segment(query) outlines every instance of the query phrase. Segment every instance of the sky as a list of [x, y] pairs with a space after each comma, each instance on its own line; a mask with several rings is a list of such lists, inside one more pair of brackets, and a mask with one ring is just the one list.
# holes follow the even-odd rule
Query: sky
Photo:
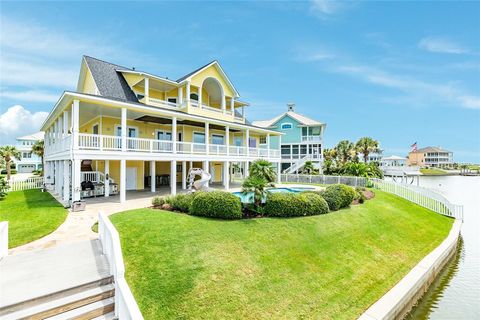
[[175, 79], [213, 60], [218, 60], [240, 93], [241, 99], [252, 104], [245, 112], [250, 120], [263, 120], [272, 118], [286, 110], [286, 103], [295, 102], [297, 112], [328, 124], [324, 138], [326, 147], [332, 147], [341, 139], [355, 140], [367, 135], [379, 140], [385, 155], [406, 155], [415, 141], [419, 147], [440, 146], [454, 152], [454, 161], [480, 163], [480, 2], [446, 1], [375, 1], [343, 2], [322, 0], [289, 2], [98, 2], [0, 2], [0, 144], [14, 143], [14, 137], [36, 132], [64, 90], [75, 90], [82, 55], [88, 55], [128, 67]]

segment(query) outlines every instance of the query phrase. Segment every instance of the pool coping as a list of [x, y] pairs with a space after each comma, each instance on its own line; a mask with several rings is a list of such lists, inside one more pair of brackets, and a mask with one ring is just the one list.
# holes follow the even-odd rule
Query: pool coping
[[399, 282], [377, 301], [366, 310], [358, 319], [363, 320], [403, 319], [415, 304], [423, 295], [445, 265], [450, 259], [455, 254], [461, 229], [462, 220], [456, 219], [446, 239], [438, 246], [426, 256], [403, 278]]

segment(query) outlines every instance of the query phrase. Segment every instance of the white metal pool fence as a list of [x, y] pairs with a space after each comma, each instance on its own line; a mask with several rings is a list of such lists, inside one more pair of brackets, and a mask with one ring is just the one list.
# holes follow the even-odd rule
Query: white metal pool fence
[[371, 179], [373, 187], [396, 195], [421, 206], [443, 215], [463, 220], [463, 206], [461, 205], [451, 203], [444, 196], [429, 189], [417, 186], [397, 183], [395, 182], [391, 182], [379, 179]]
[[365, 187], [367, 184], [367, 178], [362, 177], [348, 176], [342, 176], [320, 175], [315, 175], [293, 174], [281, 174], [281, 182], [294, 183], [302, 183], [323, 184], [327, 185], [332, 184], [344, 184], [355, 187]]
[[44, 182], [44, 178], [42, 177], [32, 177], [20, 180], [16, 180], [10, 179], [12, 180], [8, 181], [9, 188], [6, 192], [15, 191], [19, 191], [33, 189], [38, 189], [43, 187]]

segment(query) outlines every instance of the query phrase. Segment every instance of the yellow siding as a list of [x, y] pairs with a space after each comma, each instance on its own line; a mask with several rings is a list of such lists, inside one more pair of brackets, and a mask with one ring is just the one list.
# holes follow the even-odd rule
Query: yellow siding
[[86, 71], [85, 78], [82, 90], [81, 92], [89, 94], [96, 94], [97, 92], [97, 88], [92, 75], [88, 67], [85, 68]]
[[127, 82], [130, 87], [132, 87], [144, 79], [144, 77], [140, 75], [134, 74], [121, 73]]
[[198, 87], [202, 86], [203, 83], [206, 78], [211, 77], [215, 78], [219, 81], [223, 88], [225, 96], [230, 96], [230, 97], [234, 95], [233, 92], [228, 84], [228, 82], [221, 74], [218, 70], [216, 65], [213, 65], [203, 70], [193, 77], [191, 81], [191, 84]]
[[[138, 190], [144, 189], [144, 178], [145, 174], [144, 169], [144, 161], [132, 161], [128, 160], [126, 163], [126, 167], [137, 167], [137, 181], [136, 185]], [[110, 176], [115, 182], [119, 184], [120, 180], [120, 161], [110, 160], [109, 167]], [[94, 161], [94, 170], [101, 171], [99, 172], [104, 172], [105, 166], [105, 161]]]

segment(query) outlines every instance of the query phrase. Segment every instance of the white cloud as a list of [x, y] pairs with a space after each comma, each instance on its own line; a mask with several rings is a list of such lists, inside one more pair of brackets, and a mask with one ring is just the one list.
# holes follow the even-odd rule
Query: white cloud
[[311, 8], [312, 12], [319, 14], [321, 16], [331, 15], [337, 12], [341, 9], [341, 5], [338, 1], [330, 0], [312, 0], [311, 3]]
[[7, 111], [0, 115], [0, 145], [14, 143], [16, 137], [33, 133], [38, 132], [43, 122], [48, 115], [48, 112], [31, 112], [20, 105], [15, 105], [7, 109]]
[[479, 109], [480, 111], [480, 97], [472, 96], [460, 96], [458, 98], [461, 104], [467, 108], [474, 109]]
[[55, 102], [59, 99], [59, 94], [55, 94], [43, 91], [37, 90], [28, 90], [26, 91], [0, 91], [0, 97], [18, 101], [37, 102], [46, 102], [50, 103]]
[[468, 50], [460, 45], [448, 39], [440, 37], [427, 37], [420, 40], [418, 46], [423, 49], [431, 52], [442, 53], [455, 54], [459, 54], [468, 53]]
[[411, 76], [404, 76], [392, 74], [380, 69], [366, 66], [352, 65], [344, 65], [333, 68], [334, 72], [342, 73], [357, 77], [362, 80], [385, 87], [396, 89], [401, 91], [407, 95], [406, 97], [396, 97], [389, 100], [391, 102], [396, 100], [413, 103], [420, 103], [436, 101], [446, 102], [450, 104], [454, 104], [464, 108], [475, 109], [480, 109], [480, 97], [465, 94], [463, 90], [451, 84], [439, 84], [423, 81]]

